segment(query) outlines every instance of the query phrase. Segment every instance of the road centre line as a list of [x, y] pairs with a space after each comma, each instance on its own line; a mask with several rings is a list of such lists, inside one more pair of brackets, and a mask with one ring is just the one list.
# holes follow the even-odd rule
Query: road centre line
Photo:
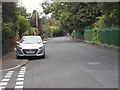
[[24, 75], [18, 75], [18, 77], [24, 77]]
[[24, 78], [26, 70], [26, 67], [21, 67], [21, 70], [20, 71], [17, 79], [15, 88], [21, 88], [22, 90], [24, 82]]
[[15, 86], [15, 88], [19, 88], [19, 89], [24, 87], [22, 86]]
[[22, 81], [18, 81], [20, 82], [16, 82], [16, 85], [23, 85], [24, 82]]
[[25, 71], [23, 70], [27, 70], [24, 68], [22, 69], [21, 70]]
[[24, 72], [20, 72], [19, 75], [24, 75], [26, 73]]
[[24, 80], [24, 78], [17, 78], [17, 82], [18, 81]]
[[27, 70], [23, 70], [18, 73], [25, 73], [26, 71]]
[[23, 68], [26, 69], [26, 67], [21, 67], [22, 70]]

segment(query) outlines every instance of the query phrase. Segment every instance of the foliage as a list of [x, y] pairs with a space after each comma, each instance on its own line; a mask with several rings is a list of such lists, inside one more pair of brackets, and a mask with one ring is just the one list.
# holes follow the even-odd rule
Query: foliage
[[43, 12], [46, 14], [48, 14], [52, 12], [52, 4], [48, 2], [44, 2], [43, 4], [42, 2]]
[[8, 22], [10, 22], [15, 23], [17, 19], [18, 15], [16, 7], [17, 7], [17, 4], [14, 2], [3, 2], [2, 5], [2, 9], [3, 13], [2, 11], [3, 19], [3, 23]]
[[9, 38], [13, 38], [15, 36], [15, 32], [13, 31], [11, 27], [12, 23], [6, 23], [8, 24], [4, 23], [2, 25], [2, 39], [3, 41], [8, 39]]
[[95, 43], [100, 43], [99, 39], [98, 32], [101, 28], [115, 26], [120, 26], [119, 23], [120, 16], [119, 18], [120, 10], [119, 12], [120, 7], [119, 3], [111, 2], [107, 2], [109, 3], [98, 3], [99, 8], [101, 9], [103, 14], [101, 15], [103, 16], [97, 17], [98, 20], [92, 25], [94, 26], [93, 33], [93, 37], [92, 42]]
[[100, 43], [98, 33], [98, 28], [94, 28], [93, 30], [93, 34], [92, 43], [100, 44], [98, 43]]
[[120, 2], [109, 2], [105, 3], [98, 3], [99, 8], [102, 10], [103, 14], [102, 16], [105, 18], [100, 22], [103, 22], [103, 27], [107, 27], [116, 26], [120, 26], [120, 20], [119, 22], [120, 18], [119, 16], [120, 14]]
[[100, 9], [98, 8], [97, 3], [92, 3], [76, 2], [55, 2], [50, 6], [52, 7], [47, 6], [47, 8], [44, 7], [43, 9], [48, 11], [49, 9], [51, 13], [52, 11], [52, 17], [54, 17], [56, 19], [61, 21], [62, 28], [68, 32], [71, 33], [74, 29], [79, 31], [82, 32], [83, 32], [84, 29], [88, 27], [93, 27], [92, 24], [96, 22], [97, 18], [96, 20], [96, 17], [101, 15]]
[[37, 35], [36, 30], [33, 30], [33, 35], [37, 36], [35, 35]]
[[61, 23], [60, 20], [56, 20], [55, 18], [52, 18], [48, 19], [48, 22], [50, 26], [56, 26], [61, 27]]
[[43, 25], [42, 29], [43, 27], [42, 34], [43, 36], [47, 38], [50, 36], [51, 36], [51, 32], [52, 32], [49, 26], [47, 25]]
[[[22, 6], [18, 6], [16, 2], [3, 2], [2, 5], [2, 9], [3, 13], [2, 11], [3, 21], [3, 26], [2, 24], [3, 30], [2, 31], [4, 34], [3, 33], [3, 38], [8, 39], [15, 36], [16, 32], [19, 31], [21, 36], [25, 31], [30, 29], [30, 27], [29, 22], [24, 18], [30, 15], [28, 14], [27, 13], [26, 9]], [[6, 34], [10, 32], [11, 33], [9, 37], [9, 34], [7, 37]], [[6, 35], [4, 35], [5, 33]]]
[[20, 38], [23, 34], [24, 33], [27, 31], [28, 34], [30, 34], [29, 30], [30, 32], [30, 25], [29, 21], [25, 18], [21, 16], [20, 15], [17, 21], [18, 29], [20, 36]]
[[72, 38], [75, 39], [75, 30], [73, 30], [72, 34]]
[[52, 30], [52, 35], [55, 36], [59, 36], [60, 34], [60, 27], [56, 26], [50, 26], [51, 32]]
[[20, 6], [16, 7], [16, 8], [18, 15], [22, 16], [26, 18], [30, 18], [30, 13], [27, 13], [27, 11], [25, 7], [23, 6]]

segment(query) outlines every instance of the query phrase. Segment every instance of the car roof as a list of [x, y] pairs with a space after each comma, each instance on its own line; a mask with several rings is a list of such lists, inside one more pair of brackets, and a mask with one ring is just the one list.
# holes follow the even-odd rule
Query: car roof
[[40, 36], [22, 36], [25, 37], [42, 37]]

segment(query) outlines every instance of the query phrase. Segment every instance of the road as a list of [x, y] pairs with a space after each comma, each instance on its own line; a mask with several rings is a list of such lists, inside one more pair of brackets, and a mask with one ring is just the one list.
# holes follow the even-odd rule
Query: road
[[22, 68], [23, 69], [25, 69], [23, 80], [20, 84], [16, 84], [16, 82], [21, 68], [19, 68], [13, 71], [14, 72], [7, 86], [7, 88], [14, 88], [15, 86], [16, 85], [23, 85], [24, 88], [117, 88], [118, 86], [118, 54], [116, 50], [113, 50], [96, 46], [95, 45], [91, 45], [80, 42], [75, 41], [70, 38], [72, 37], [58, 37], [48, 41], [46, 45], [46, 58], [44, 59], [33, 59], [35, 58], [30, 59], [27, 65]]

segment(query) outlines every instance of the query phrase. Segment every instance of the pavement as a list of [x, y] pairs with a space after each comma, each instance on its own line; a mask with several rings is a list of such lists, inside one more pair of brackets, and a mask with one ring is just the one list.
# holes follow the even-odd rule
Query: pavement
[[25, 65], [26, 63], [27, 65], [28, 60], [26, 59], [16, 59], [16, 55], [15, 57], [16, 53], [15, 55], [15, 49], [14, 51], [9, 53], [2, 58], [2, 60], [0, 60], [0, 65], [1, 69], [0, 67], [0, 72], [3, 71], [1, 72], [6, 71], [7, 71], [15, 69]]

